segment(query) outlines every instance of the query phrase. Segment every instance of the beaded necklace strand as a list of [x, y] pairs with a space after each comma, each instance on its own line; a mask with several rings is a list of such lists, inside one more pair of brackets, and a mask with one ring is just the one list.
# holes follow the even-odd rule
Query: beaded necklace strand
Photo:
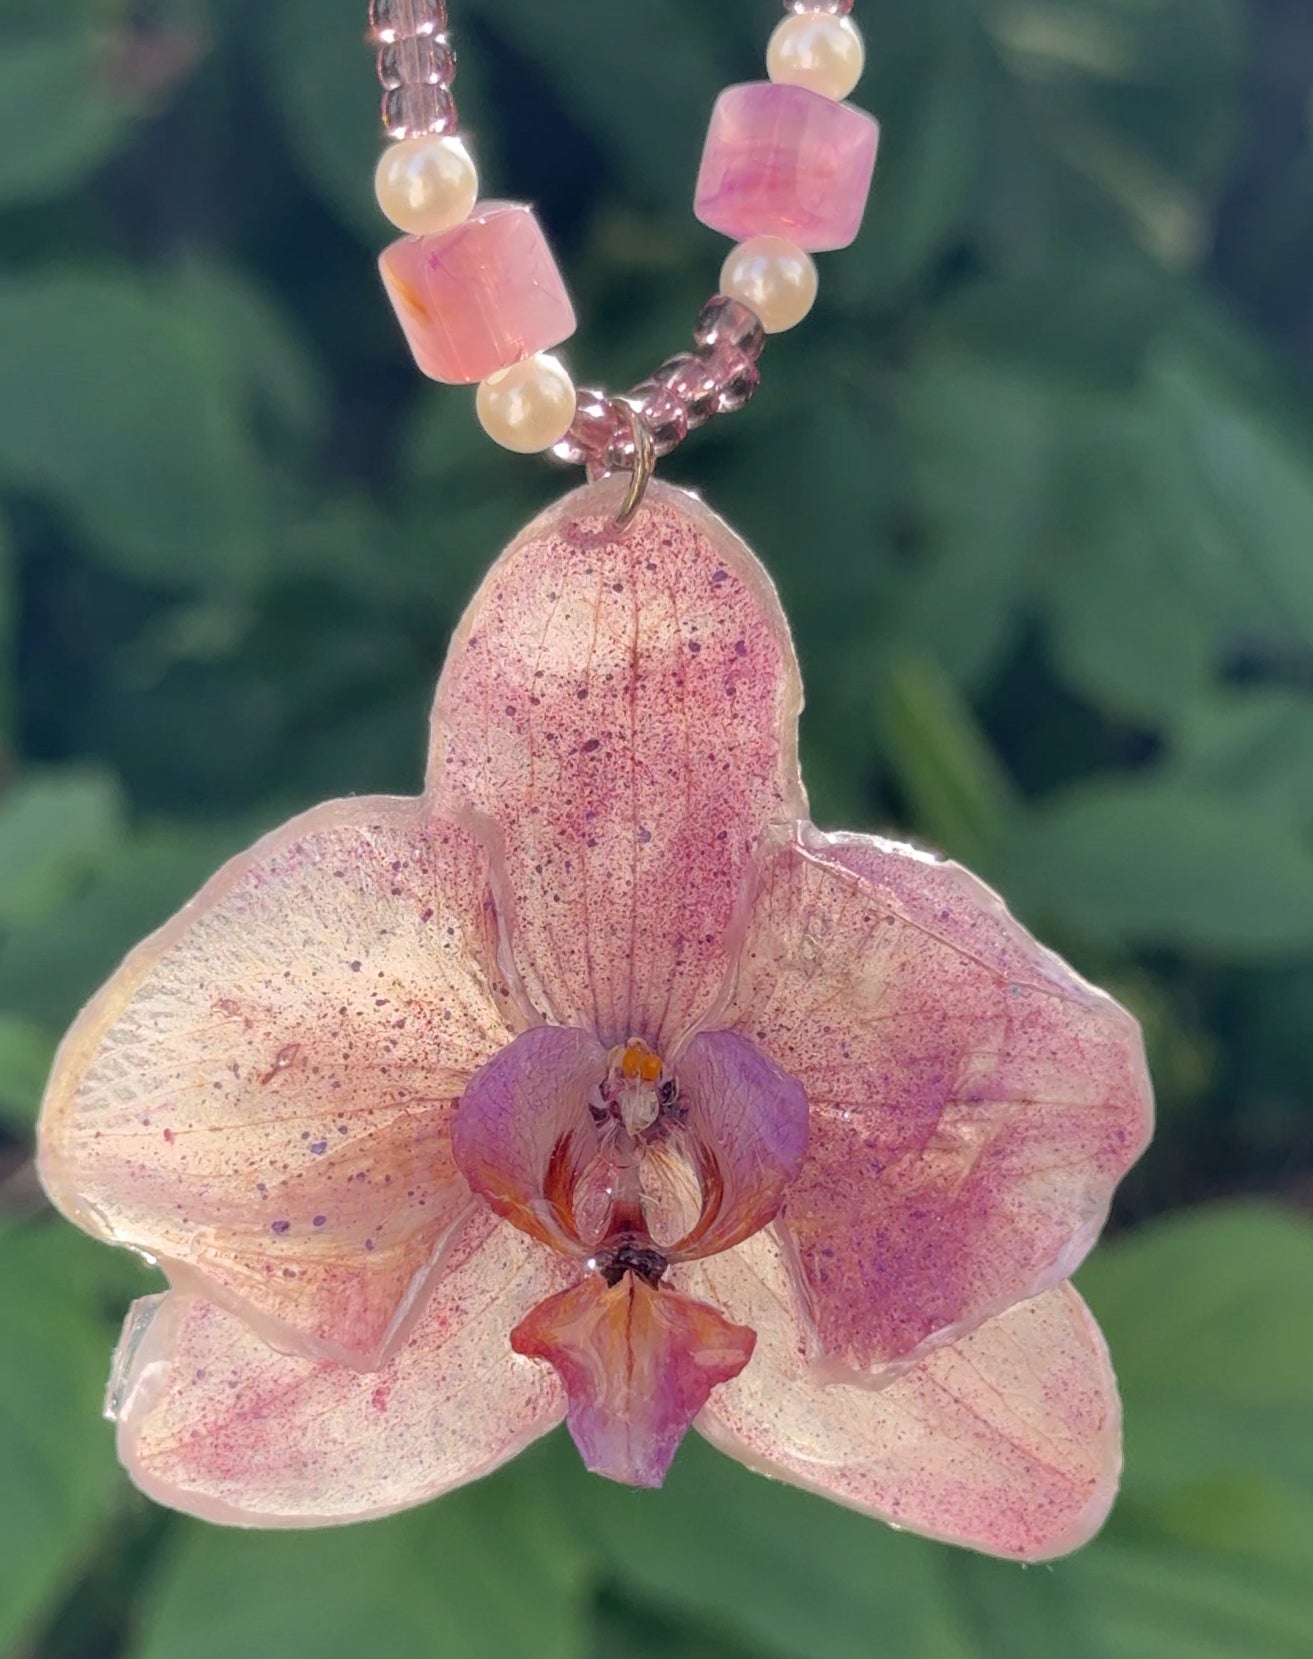
[[765, 336], [795, 327], [811, 312], [819, 288], [814, 253], [848, 247], [860, 231], [876, 163], [880, 126], [871, 116], [845, 101], [864, 73], [865, 51], [847, 0], [790, 0], [768, 47], [768, 80], [729, 87], [715, 105], [696, 189], [695, 211], [701, 222], [735, 239], [717, 289], [696, 321], [693, 350], [670, 357], [650, 377], [618, 397], [593, 387], [578, 388], [554, 350], [576, 333], [576, 312], [547, 238], [530, 205], [480, 200], [477, 168], [462, 138], [453, 87], [457, 64], [446, 0], [372, 0], [369, 27], [383, 89], [383, 126], [390, 143], [377, 168], [376, 193], [382, 212], [404, 235], [381, 256], [382, 277], [419, 368], [442, 384], [477, 385], [477, 414], [488, 435], [506, 448], [585, 467], [591, 480], [627, 471], [635, 482], [625, 512], [635, 510], [655, 463], [713, 417], [738, 411], [757, 393]]

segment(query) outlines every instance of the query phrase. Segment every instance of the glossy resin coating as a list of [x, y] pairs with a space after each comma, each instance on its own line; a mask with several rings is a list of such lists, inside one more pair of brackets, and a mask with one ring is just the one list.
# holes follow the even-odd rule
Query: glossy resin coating
[[41, 1118], [41, 1172], [54, 1202], [88, 1231], [158, 1257], [173, 1287], [130, 1315], [110, 1392], [123, 1462], [159, 1500], [224, 1523], [297, 1527], [385, 1514], [474, 1480], [565, 1419], [589, 1467], [620, 1481], [656, 1486], [690, 1425], [748, 1464], [900, 1525], [1014, 1559], [1039, 1560], [1080, 1545], [1107, 1515], [1120, 1469], [1119, 1403], [1103, 1340], [1067, 1278], [1096, 1239], [1115, 1185], [1146, 1143], [1152, 1107], [1139, 1030], [1132, 1018], [1031, 938], [986, 887], [958, 866], [880, 837], [823, 835], [809, 824], [795, 748], [802, 693], [789, 632], [769, 579], [745, 545], [695, 498], [657, 483], [627, 531], [614, 526], [624, 479], [581, 489], [530, 525], [493, 568], [456, 635], [435, 704], [427, 790], [420, 799], [339, 801], [303, 816], [231, 863], [181, 914], [131, 956], [65, 1039]]

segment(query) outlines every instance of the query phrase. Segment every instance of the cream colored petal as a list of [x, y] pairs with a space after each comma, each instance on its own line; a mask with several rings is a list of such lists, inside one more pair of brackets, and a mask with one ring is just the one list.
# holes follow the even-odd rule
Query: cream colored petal
[[936, 1350], [882, 1388], [829, 1383], [807, 1364], [807, 1331], [791, 1303], [791, 1278], [777, 1239], [765, 1233], [738, 1250], [680, 1272], [681, 1289], [706, 1299], [758, 1333], [757, 1350], [743, 1374], [718, 1388], [695, 1426], [714, 1444], [750, 1467], [911, 1531], [1022, 1562], [1051, 1559], [1080, 1547], [1100, 1529], [1115, 1497], [1121, 1466], [1120, 1404], [1105, 1344], [1083, 1301], [1069, 1284], [1017, 1305], [951, 1346]]
[[560, 1260], [505, 1224], [483, 1217], [473, 1223], [408, 1340], [382, 1371], [369, 1375], [338, 1364], [282, 1354], [264, 1344], [244, 1323], [213, 1303], [176, 1292], [136, 1304], [125, 1329], [108, 1407], [119, 1422], [119, 1455], [135, 1483], [157, 1502], [223, 1525], [301, 1528], [373, 1519], [428, 1501], [491, 1472], [563, 1419], [565, 1395], [550, 1367], [511, 1352], [510, 1330], [531, 1307], [562, 1289]]
[[468, 1211], [470, 1196], [450, 1157], [449, 1106], [471, 1072], [512, 1035], [501, 1005], [486, 901], [487, 857], [465, 832], [434, 822], [420, 801], [383, 799], [332, 803], [292, 822], [228, 865], [176, 918], [135, 952], [80, 1018], [61, 1048], [39, 1126], [41, 1173], [54, 1203], [86, 1230], [162, 1259], [177, 1282], [243, 1312], [277, 1341], [371, 1367], [400, 1339], [447, 1240]]

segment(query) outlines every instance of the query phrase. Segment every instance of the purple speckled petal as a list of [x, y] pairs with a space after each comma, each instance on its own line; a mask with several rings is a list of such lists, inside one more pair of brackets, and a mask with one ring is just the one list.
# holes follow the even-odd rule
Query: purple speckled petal
[[490, 1472], [562, 1420], [566, 1397], [551, 1369], [512, 1353], [507, 1333], [526, 1310], [561, 1287], [567, 1265], [506, 1225], [485, 1216], [473, 1222], [409, 1338], [382, 1370], [368, 1375], [341, 1365], [281, 1353], [261, 1342], [247, 1324], [211, 1302], [176, 1292], [138, 1304], [128, 1321], [108, 1405], [119, 1424], [119, 1455], [137, 1485], [157, 1501], [219, 1524], [268, 1527], [308, 1527], [380, 1517], [429, 1500]]
[[1132, 1017], [1030, 938], [991, 891], [960, 867], [879, 839], [807, 833], [766, 858], [761, 891], [746, 926], [736, 993], [726, 1017], [805, 1087], [811, 1106], [810, 1153], [781, 1213], [793, 1238], [813, 1322], [813, 1359], [824, 1355], [842, 1374], [900, 1363], [1069, 1276], [1098, 1236], [1114, 1188], [1148, 1141], [1153, 1103], [1139, 1028]]
[[173, 921], [135, 951], [66, 1037], [48, 1091], [39, 1133], [41, 1175], [54, 1202], [86, 1231], [159, 1257], [176, 1282], [241, 1311], [277, 1343], [372, 1368], [399, 1342], [443, 1247], [472, 1202], [449, 1152], [449, 1106], [473, 1070], [512, 1035], [499, 1002], [485, 903], [487, 856], [466, 832], [434, 822], [417, 801], [361, 800], [323, 806], [280, 830], [228, 865]]
[[789, 1187], [801, 1170], [808, 1142], [808, 1102], [800, 1085], [776, 1066], [755, 1046], [734, 1032], [717, 1032], [696, 1036], [678, 1059], [679, 1102], [684, 1127], [676, 1143], [701, 1180], [703, 1211], [697, 1225], [673, 1247], [672, 1255], [688, 1260], [726, 1250], [748, 1238], [774, 1219]]
[[435, 705], [430, 784], [438, 810], [464, 821], [481, 822], [500, 848], [514, 955], [532, 1000], [557, 1023], [590, 1028], [608, 1046], [642, 1036], [663, 1056], [706, 1014], [730, 965], [725, 939], [742, 881], [765, 824], [795, 819], [806, 811], [795, 755], [801, 688], [788, 628], [769, 578], [746, 546], [696, 498], [657, 481], [626, 531], [613, 524], [627, 481], [619, 477], [573, 493], [529, 527], [495, 565], [456, 635]]
[[569, 1429], [589, 1470], [613, 1480], [638, 1487], [660, 1487], [682, 1439], [716, 1387], [742, 1372], [754, 1352], [753, 1332], [728, 1323], [715, 1309], [665, 1288], [657, 1289], [631, 1273], [610, 1289], [595, 1275], [537, 1307], [513, 1333], [516, 1352], [550, 1362], [560, 1376], [569, 1396]]
[[453, 1122], [453, 1149], [456, 1162], [473, 1190], [498, 1214], [542, 1243], [567, 1253], [584, 1254], [573, 1206], [579, 1180], [598, 1149], [598, 1134], [588, 1108], [589, 1096], [607, 1074], [608, 1056], [590, 1032], [546, 1026], [531, 1029], [501, 1051], [475, 1075], [457, 1106]]
[[1121, 1412], [1108, 1355], [1097, 1325], [1070, 1284], [1009, 1309], [951, 1346], [936, 1349], [881, 1389], [831, 1383], [806, 1365], [807, 1325], [794, 1309], [792, 1276], [777, 1242], [767, 1233], [727, 1255], [677, 1271], [685, 1292], [707, 1298], [756, 1329], [758, 1342], [751, 1366], [716, 1390], [695, 1426], [715, 1445], [751, 1467], [908, 1530], [1003, 1557], [1028, 1561], [1048, 1560], [1081, 1547], [1100, 1529], [1113, 1502], [1121, 1466]]

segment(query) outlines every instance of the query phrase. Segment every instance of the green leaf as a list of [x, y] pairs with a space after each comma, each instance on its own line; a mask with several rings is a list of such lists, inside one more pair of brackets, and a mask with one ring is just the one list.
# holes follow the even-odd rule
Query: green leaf
[[964, 25], [960, 6], [942, 1], [924, 3], [913, 12], [890, 9], [880, 21], [878, 50], [872, 52], [870, 90], [859, 95], [862, 103], [879, 112], [882, 129], [880, 161], [870, 209], [880, 228], [837, 262], [834, 291], [842, 303], [886, 299], [919, 276], [963, 228], [987, 143], [982, 70], [975, 32]]
[[370, 1526], [308, 1534], [248, 1534], [186, 1524], [144, 1598], [139, 1636], [128, 1648], [128, 1659], [230, 1659], [239, 1652], [282, 1653], [293, 1659], [354, 1659], [375, 1653], [390, 1659], [507, 1659], [507, 1655], [532, 1654], [537, 1659], [587, 1659], [587, 1561], [575, 1542], [541, 1512], [532, 1466], [515, 1466], [490, 1480], [415, 1512]]
[[0, 926], [10, 927], [46, 917], [66, 902], [96, 868], [105, 865], [118, 850], [124, 833], [122, 800], [116, 781], [100, 772], [69, 770], [26, 777], [0, 800]]
[[323, 441], [331, 404], [327, 378], [289, 316], [285, 315], [271, 295], [259, 287], [243, 270], [219, 260], [192, 258], [178, 267], [173, 274], [178, 301], [189, 314], [207, 317], [226, 349], [224, 362], [236, 396], [249, 402], [257, 418], [277, 432], [308, 446]]
[[379, 93], [360, 34], [367, 13], [353, 0], [285, 0], [264, 19], [259, 35], [272, 96], [283, 119], [286, 142], [312, 184], [369, 245], [378, 242], [380, 221], [371, 183], [380, 143]]
[[1313, 445], [1288, 418], [1280, 424], [1233, 375], [1192, 346], [1170, 343], [1156, 350], [1144, 387], [1134, 398], [1093, 400], [1074, 408], [1066, 425], [1067, 481], [1050, 550], [1041, 567], [1041, 588], [1063, 678], [1107, 711], [1172, 727], [1237, 664], [1273, 677], [1297, 668], [1313, 643]]
[[[1274, 1207], [1238, 1204], [1207, 1208], [1163, 1222], [1097, 1253], [1080, 1280], [1108, 1336], [1128, 1403], [1127, 1496], [1136, 1504], [1156, 1502], [1203, 1482], [1232, 1483], [1256, 1476], [1265, 1481], [1291, 1481], [1307, 1501], [1313, 1501], [1313, 1445], [1305, 1429], [1313, 1409], [1313, 1226]], [[1313, 1530], [1300, 1541], [1313, 1566]]]
[[501, 0], [471, 0], [467, 8], [550, 78], [561, 108], [589, 130], [602, 153], [614, 161], [629, 191], [661, 205], [686, 207], [709, 114], [726, 78], [708, 42], [706, 29], [681, 28], [669, 0], [627, 0], [602, 20], [589, 8], [574, 6], [504, 5]]
[[117, 1486], [111, 1436], [100, 1415], [109, 1355], [109, 1333], [76, 1286], [59, 1271], [61, 1257], [46, 1248], [63, 1229], [43, 1224], [0, 1229], [0, 1303], [6, 1328], [0, 1347], [0, 1519], [0, 1651], [7, 1652], [68, 1587], [96, 1544]]
[[1225, 799], [1242, 800], [1313, 830], [1313, 698], [1298, 693], [1255, 689], [1200, 700], [1185, 710], [1176, 734], [1170, 771], [1194, 788], [1210, 791]]
[[250, 580], [262, 566], [262, 469], [225, 367], [225, 346], [211, 319], [184, 304], [166, 285], [146, 285], [118, 276], [53, 271], [0, 281], [0, 356], [7, 366], [0, 382], [0, 482], [47, 497], [113, 565], [132, 576], [172, 587], [190, 587], [203, 578], [219, 586]]
[[945, 1592], [946, 1553], [785, 1486], [763, 1481], [691, 1436], [661, 1494], [634, 1493], [586, 1477], [572, 1447], [560, 1443], [558, 1485], [583, 1531], [621, 1585], [660, 1608], [711, 1622], [781, 1659], [870, 1659], [875, 1650], [899, 1655], [899, 1659], [971, 1659], [977, 1651]]
[[921, 558], [894, 618], [904, 644], [924, 647], [957, 679], [970, 683], [986, 676], [1012, 641], [1025, 603], [1029, 567], [1050, 524], [1055, 466], [1065, 412], [1060, 390], [999, 362], [961, 350], [936, 346], [916, 361], [906, 385], [902, 410], [912, 448]]
[[879, 700], [878, 722], [886, 756], [912, 812], [911, 825], [942, 850], [977, 868], [994, 862], [1017, 805], [1011, 783], [956, 685], [931, 657], [904, 653], [891, 663]]
[[1001, 883], [1017, 904], [1035, 916], [1049, 918], [1095, 942], [1128, 947], [1168, 947], [1250, 962], [1279, 960], [1313, 947], [1313, 844], [1292, 825], [1247, 802], [1205, 794], [1163, 777], [1086, 783], [1039, 808], [1014, 828], [1002, 862]]
[[0, 1011], [0, 1128], [7, 1128], [24, 1135], [29, 1133], [35, 1121], [43, 1087], [55, 1052], [54, 1040], [45, 1028], [18, 1015]]
[[[1122, 1546], [1110, 1541], [1088, 1551], [1065, 1570], [1082, 1591], [1079, 1617], [1106, 1659], [1307, 1659], [1313, 1614], [1308, 1575], [1165, 1544]], [[1055, 1652], [1066, 1643], [1063, 1626], [1052, 1631]]]
[[87, 30], [47, 38], [4, 43], [0, 48], [0, 206], [36, 201], [71, 189], [91, 173], [115, 150], [129, 126], [132, 112], [127, 100], [112, 93], [103, 39]]

